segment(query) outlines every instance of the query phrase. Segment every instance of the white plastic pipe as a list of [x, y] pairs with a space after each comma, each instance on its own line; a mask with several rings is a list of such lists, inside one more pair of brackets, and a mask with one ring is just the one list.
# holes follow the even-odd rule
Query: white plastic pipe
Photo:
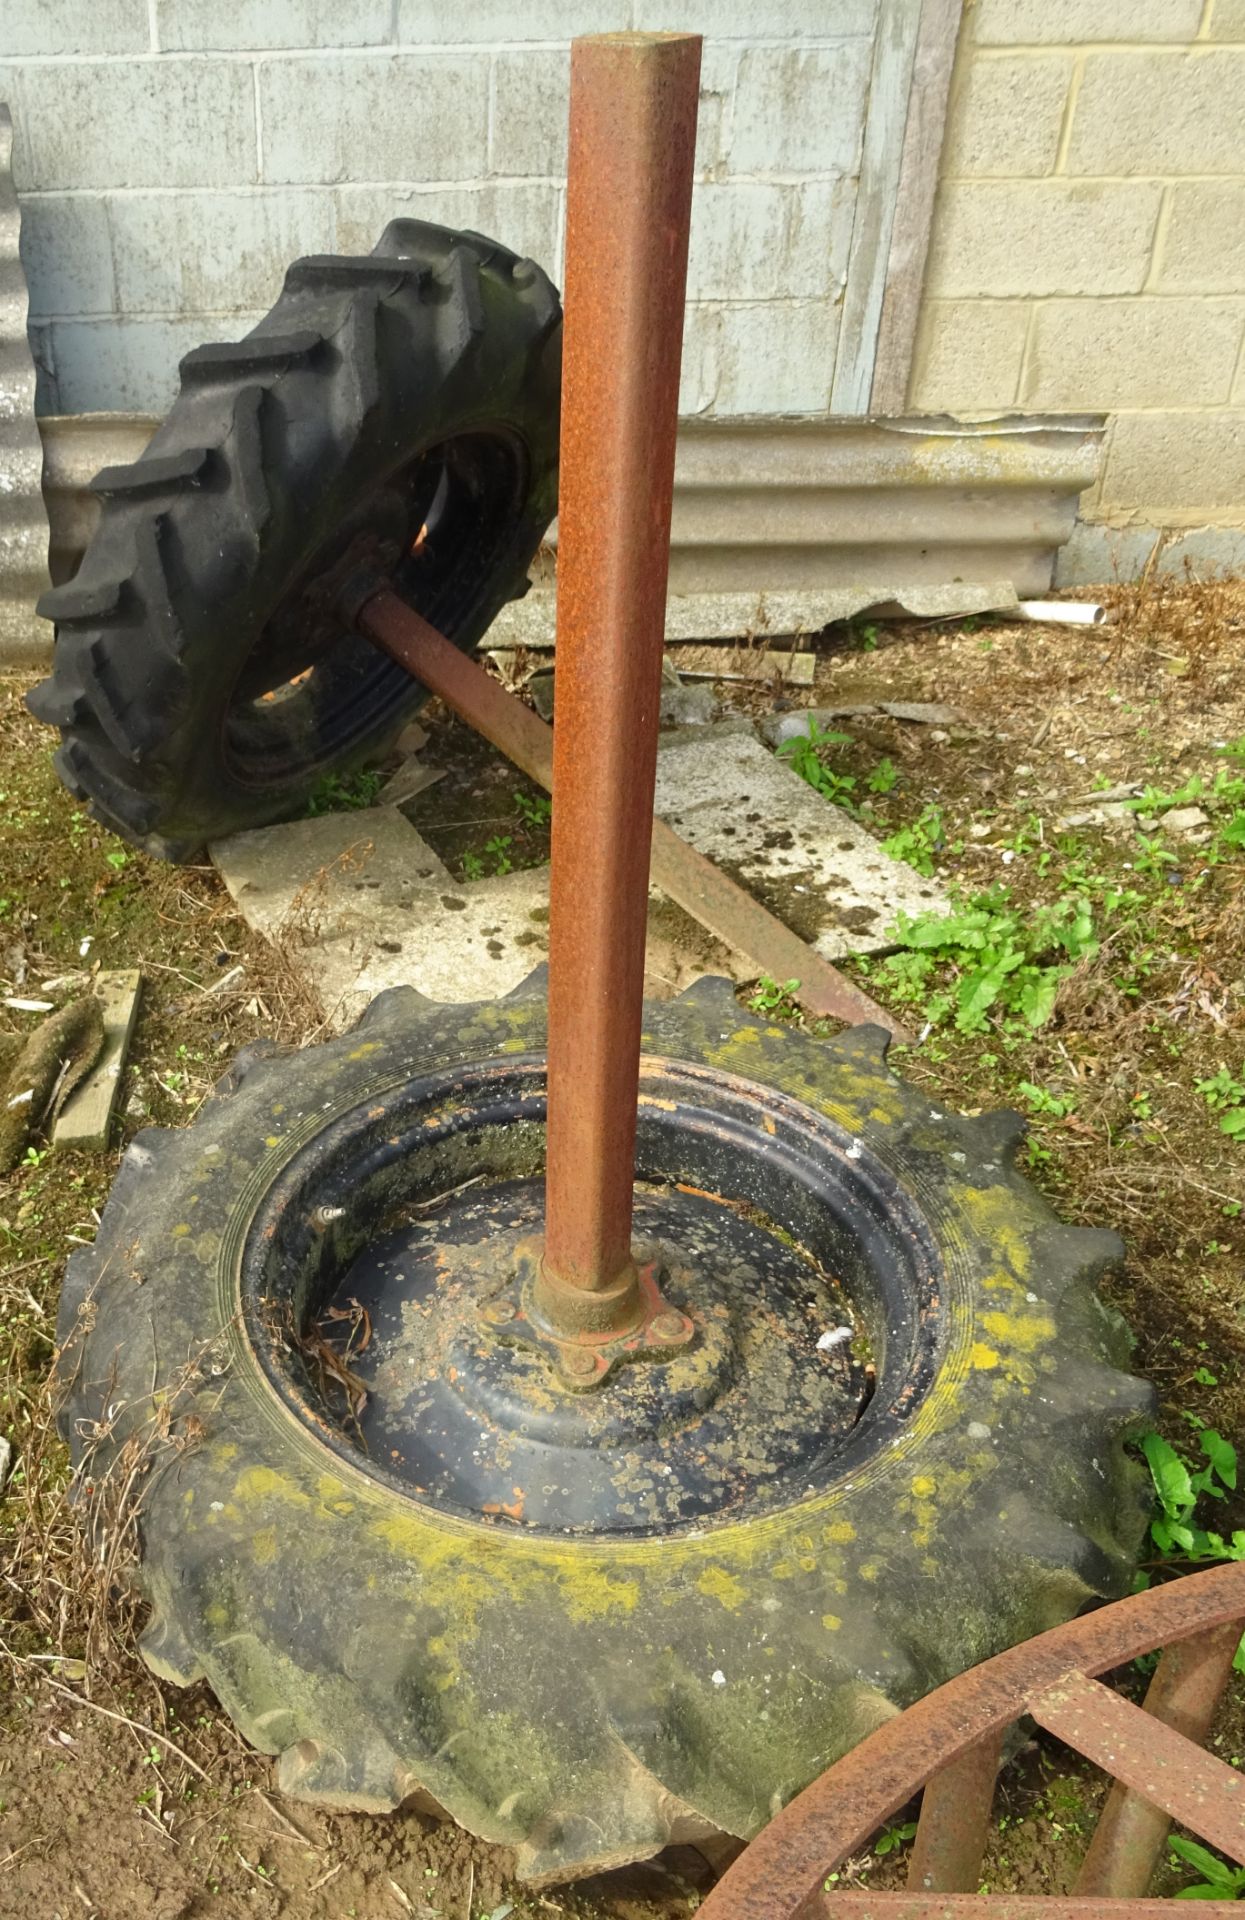
[[1108, 620], [1108, 609], [1099, 603], [1056, 602], [1030, 600], [1018, 601], [1016, 608], [998, 612], [997, 616], [1005, 621], [1015, 619], [1026, 622], [1067, 625], [1100, 625]]

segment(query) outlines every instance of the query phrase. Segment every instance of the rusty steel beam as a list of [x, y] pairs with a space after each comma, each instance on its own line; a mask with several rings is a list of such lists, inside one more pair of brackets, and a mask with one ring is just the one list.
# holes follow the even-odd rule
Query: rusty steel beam
[[978, 1886], [1005, 1729], [998, 1726], [932, 1775], [924, 1789], [918, 1825], [909, 1861], [907, 1885], [910, 1890], [925, 1892], [975, 1892]]
[[552, 1287], [601, 1293], [635, 1288], [631, 1227], [648, 888], [682, 338], [701, 51], [699, 35], [617, 34], [585, 38], [572, 43], [560, 468], [558, 595], [549, 971], [549, 1074], [544, 1273]]
[[[1049, 1631], [966, 1672], [886, 1722], [814, 1782], [765, 1828], [701, 1906], [702, 1920], [802, 1920], [849, 1911], [844, 1902], [857, 1896], [823, 1892], [826, 1875], [866, 1845], [936, 1772], [973, 1745], [1008, 1726], [1069, 1675], [1102, 1673], [1152, 1650], [1204, 1634], [1232, 1622], [1245, 1627], [1245, 1564], [1230, 1564], [1171, 1581]], [[927, 1900], [926, 1912], [971, 1912], [974, 1895], [912, 1893], [885, 1900]], [[1229, 1784], [1228, 1803], [1239, 1800], [1243, 1783], [1237, 1774]], [[1096, 1898], [1080, 1906], [1080, 1914], [1105, 1911]], [[1185, 1750], [1192, 1763], [1207, 1758], [1191, 1741]], [[1144, 1911], [1143, 1903], [1129, 1903], [1120, 1913]]]
[[[1072, 1891], [1079, 1896], [1138, 1897], [1145, 1893], [1170, 1828], [1170, 1816], [1135, 1790], [1117, 1780], [1102, 1810]], [[1197, 1744], [1205, 1744], [1218, 1702], [1229, 1679], [1240, 1636], [1240, 1623], [1232, 1621], [1196, 1638], [1165, 1649], [1143, 1700], [1145, 1711]]]
[[[822, 1894], [815, 1910], [827, 1920], [1111, 1920], [1114, 1913], [1121, 1920], [1173, 1920], [1170, 1902], [1160, 1899], [1145, 1899], [1114, 1902], [1073, 1896], [994, 1894], [986, 1896], [847, 1891]], [[1229, 1901], [1199, 1903], [1198, 1915], [1230, 1920], [1239, 1915], [1239, 1906]]]
[[1091, 1677], [1074, 1671], [1028, 1703], [1027, 1711], [1037, 1724], [1177, 1820], [1237, 1864], [1245, 1864], [1245, 1775], [1194, 1745], [1175, 1730]]
[[[733, 880], [659, 819], [653, 818], [650, 871], [652, 883], [726, 945], [742, 954], [761, 973], [779, 981], [798, 980], [793, 998], [814, 1016], [882, 1026], [898, 1042], [911, 1043], [912, 1035], [883, 1008], [826, 961]], [[345, 607], [360, 631], [393, 658], [547, 792], [553, 791], [553, 729], [387, 588], [377, 585], [359, 608]]]
[[358, 630], [399, 664], [546, 791], [553, 791], [553, 729], [408, 605], [391, 589], [379, 584], [357, 611], [345, 606]]

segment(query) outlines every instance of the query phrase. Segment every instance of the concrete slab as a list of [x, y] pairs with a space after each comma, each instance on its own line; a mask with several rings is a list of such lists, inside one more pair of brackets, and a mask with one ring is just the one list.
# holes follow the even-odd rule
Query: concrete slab
[[314, 983], [333, 1028], [349, 1028], [378, 993], [397, 985], [412, 985], [432, 1000], [454, 1003], [504, 997], [548, 957], [548, 870], [518, 871], [464, 887], [450, 880], [404, 888], [400, 871], [385, 875], [381, 885], [343, 912], [313, 941], [299, 944], [297, 934], [287, 937], [287, 952]]
[[310, 934], [329, 932], [345, 917], [360, 913], [365, 904], [375, 912], [404, 911], [415, 888], [450, 879], [447, 867], [399, 811], [388, 807], [337, 813], [245, 832], [215, 842], [209, 851], [226, 886], [250, 926], [271, 940], [298, 930]]
[[[211, 855], [247, 923], [275, 943], [316, 990], [332, 1028], [347, 1028], [377, 993], [396, 985], [412, 985], [432, 999], [453, 1003], [504, 996], [547, 958], [548, 868], [520, 871], [466, 884], [457, 882], [403, 814], [386, 806], [255, 830], [214, 844]], [[747, 722], [738, 719], [662, 737], [658, 760], [657, 810], [700, 851], [717, 862], [827, 959], [884, 948], [897, 911], [943, 910], [948, 903], [939, 887], [887, 856], [863, 827], [819, 796], [762, 745]], [[710, 971], [748, 980], [756, 971], [656, 892], [650, 897], [646, 992], [655, 997], [670, 995]]]
[[[377, 994], [396, 985], [411, 985], [432, 999], [452, 1003], [505, 996], [547, 958], [549, 869], [523, 870], [466, 884], [455, 882], [433, 851], [405, 818], [387, 807], [258, 829], [215, 843], [210, 853], [247, 923], [275, 944], [318, 994], [332, 1029], [347, 1029]], [[654, 894], [650, 903], [645, 993], [666, 998], [709, 972], [746, 980], [753, 972], [672, 904]]]
[[754, 734], [710, 726], [689, 737], [672, 736], [664, 741], [658, 758], [656, 809], [670, 825], [744, 886], [827, 960], [885, 948], [897, 913], [945, 912], [951, 903], [936, 882], [891, 859], [863, 826], [824, 799], [765, 748]]
[[[950, 577], [963, 570], [947, 555], [948, 579], [915, 582], [909, 565], [905, 577], [891, 578], [883, 570], [862, 585], [779, 589], [671, 592], [667, 600], [665, 634], [667, 644], [749, 635], [792, 636], [818, 632], [829, 624], [873, 611], [887, 617], [943, 618], [1006, 610], [1016, 605], [1017, 584], [1005, 578], [984, 582]], [[540, 581], [526, 596], [503, 607], [490, 628], [490, 640], [497, 649], [552, 649], [556, 638], [556, 586]], [[777, 548], [791, 532], [789, 512], [786, 526], [779, 518], [772, 537]], [[895, 535], [891, 544], [907, 545], [903, 535]], [[717, 568], [724, 577], [730, 561], [723, 561]], [[841, 474], [830, 484], [842, 486]]]

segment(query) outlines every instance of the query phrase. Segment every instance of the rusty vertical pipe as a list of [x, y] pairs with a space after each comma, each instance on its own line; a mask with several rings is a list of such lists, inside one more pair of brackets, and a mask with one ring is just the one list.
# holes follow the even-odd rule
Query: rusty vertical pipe
[[622, 34], [579, 39], [572, 45], [562, 401], [549, 988], [549, 1096], [546, 1229], [543, 1274], [552, 1291], [624, 1295], [628, 1288], [647, 901], [679, 381], [701, 46], [699, 36]]

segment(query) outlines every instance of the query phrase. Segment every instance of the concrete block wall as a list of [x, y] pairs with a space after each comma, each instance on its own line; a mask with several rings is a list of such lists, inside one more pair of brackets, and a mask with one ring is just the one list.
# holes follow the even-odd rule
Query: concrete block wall
[[1150, 547], [1119, 530], [1212, 528], [1219, 538], [1182, 536], [1168, 546], [1200, 563], [1240, 564], [1245, 516], [1245, 0], [966, 0], [908, 400], [913, 408], [993, 413], [1006, 409], [1110, 413], [1101, 481], [1081, 505], [1084, 520], [1068, 577], [1102, 578], [1132, 571]]
[[683, 397], [687, 413], [822, 411], [828, 404], [851, 236], [878, 0], [336, 0], [5, 0], [0, 9], [0, 99], [10, 102], [18, 133], [14, 161], [43, 411], [166, 410], [180, 354], [205, 340], [237, 338], [272, 304], [287, 264], [301, 253], [369, 251], [388, 219], [405, 213], [489, 232], [560, 276], [569, 41], [572, 32], [693, 25], [706, 35]]

